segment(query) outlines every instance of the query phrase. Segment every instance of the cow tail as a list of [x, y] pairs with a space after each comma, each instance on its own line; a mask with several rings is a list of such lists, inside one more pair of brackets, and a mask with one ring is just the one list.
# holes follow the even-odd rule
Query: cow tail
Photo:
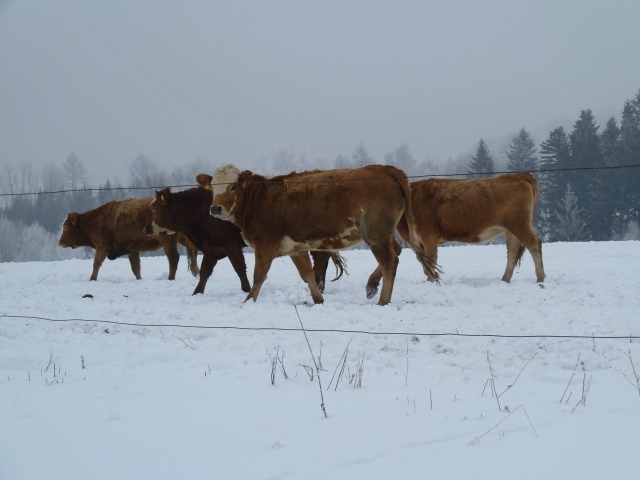
[[348, 272], [346, 266], [346, 259], [337, 252], [330, 252], [330, 256], [334, 264], [336, 271], [336, 277], [332, 281], [337, 281], [346, 273], [348, 276]]
[[408, 226], [410, 241], [410, 245], [418, 260], [423, 266], [433, 277], [438, 285], [441, 269], [426, 253], [422, 244], [416, 234], [417, 229], [413, 215], [410, 184], [406, 175], [401, 178], [394, 176], [394, 178], [400, 186], [403, 194], [405, 205], [405, 209], [404, 213]]

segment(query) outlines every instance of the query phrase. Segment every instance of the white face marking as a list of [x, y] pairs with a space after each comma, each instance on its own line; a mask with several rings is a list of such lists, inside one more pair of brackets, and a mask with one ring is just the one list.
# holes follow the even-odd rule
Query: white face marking
[[238, 168], [233, 165], [226, 165], [216, 169], [213, 173], [211, 184], [213, 197], [226, 191], [229, 184], [237, 182], [240, 172]]

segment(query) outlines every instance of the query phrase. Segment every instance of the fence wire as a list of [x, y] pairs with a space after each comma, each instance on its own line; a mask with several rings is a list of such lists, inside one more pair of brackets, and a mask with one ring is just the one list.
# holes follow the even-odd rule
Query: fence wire
[[[584, 167], [578, 167], [554, 169], [546, 169], [513, 171], [479, 172], [444, 174], [412, 175], [406, 176], [410, 180], [417, 180], [431, 178], [440, 178], [463, 177], [483, 175], [487, 176], [508, 174], [527, 173], [537, 174], [542, 173], [567, 172], [574, 171], [589, 171], [616, 170], [634, 168], [640, 167], [640, 164], [629, 164], [631, 165]], [[45, 195], [65, 193], [93, 192], [106, 191], [127, 191], [150, 190], [159, 190], [165, 188], [186, 188], [197, 187], [199, 184], [179, 184], [175, 185], [152, 186], [140, 187], [103, 187], [72, 189], [66, 189], [51, 191], [28, 192], [16, 193], [0, 193], [0, 197], [12, 197], [38, 195]], [[294, 181], [286, 182], [291, 184], [322, 183], [335, 183], [337, 180], [314, 180], [312, 181]], [[340, 180], [340, 182], [351, 181], [380, 181], [380, 178], [360, 178], [362, 179]], [[227, 185], [230, 183], [212, 183], [212, 185]]]
[[125, 322], [112, 320], [75, 318], [55, 319], [45, 317], [25, 315], [0, 315], [0, 318], [27, 319], [59, 323], [68, 323], [73, 322], [90, 323], [149, 328], [170, 328], [216, 330], [259, 331], [295, 332], [332, 333], [345, 333], [352, 334], [420, 337], [456, 337], [479, 338], [538, 339], [586, 339], [599, 340], [603, 339], [622, 340], [627, 340], [631, 342], [635, 339], [640, 339], [640, 335], [568, 335], [546, 334], [514, 335], [508, 334], [480, 334], [452, 332], [398, 332], [349, 329], [325, 329], [282, 327], [251, 327], [216, 325], [166, 324], [144, 323]]

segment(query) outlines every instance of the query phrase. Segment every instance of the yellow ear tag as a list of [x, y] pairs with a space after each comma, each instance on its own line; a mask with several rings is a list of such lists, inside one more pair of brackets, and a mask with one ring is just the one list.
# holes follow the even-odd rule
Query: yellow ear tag
[[246, 181], [241, 183], [241, 188], [245, 189], [247, 185], [247, 182]]
[[207, 184], [203, 187], [206, 189], [210, 191], [214, 190], [213, 189], [211, 184]]
[[160, 203], [163, 204], [165, 203], [165, 200], [164, 195], [161, 195], [160, 199]]

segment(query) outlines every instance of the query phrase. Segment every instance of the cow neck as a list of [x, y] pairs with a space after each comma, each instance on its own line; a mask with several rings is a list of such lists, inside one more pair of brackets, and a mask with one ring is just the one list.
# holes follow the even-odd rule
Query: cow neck
[[185, 231], [190, 232], [190, 235], [198, 236], [202, 229], [203, 225], [210, 221], [209, 208], [211, 204], [211, 196], [209, 192], [199, 187], [189, 189], [171, 194], [171, 200], [176, 203], [176, 208], [173, 209], [173, 216], [179, 226]]
[[252, 218], [260, 218], [260, 211], [264, 206], [264, 195], [273, 190], [273, 180], [254, 174], [248, 184], [242, 189], [242, 193], [236, 196], [236, 203], [233, 210], [234, 222], [242, 231], [247, 238], [251, 238], [252, 231], [251, 226], [253, 225]]

